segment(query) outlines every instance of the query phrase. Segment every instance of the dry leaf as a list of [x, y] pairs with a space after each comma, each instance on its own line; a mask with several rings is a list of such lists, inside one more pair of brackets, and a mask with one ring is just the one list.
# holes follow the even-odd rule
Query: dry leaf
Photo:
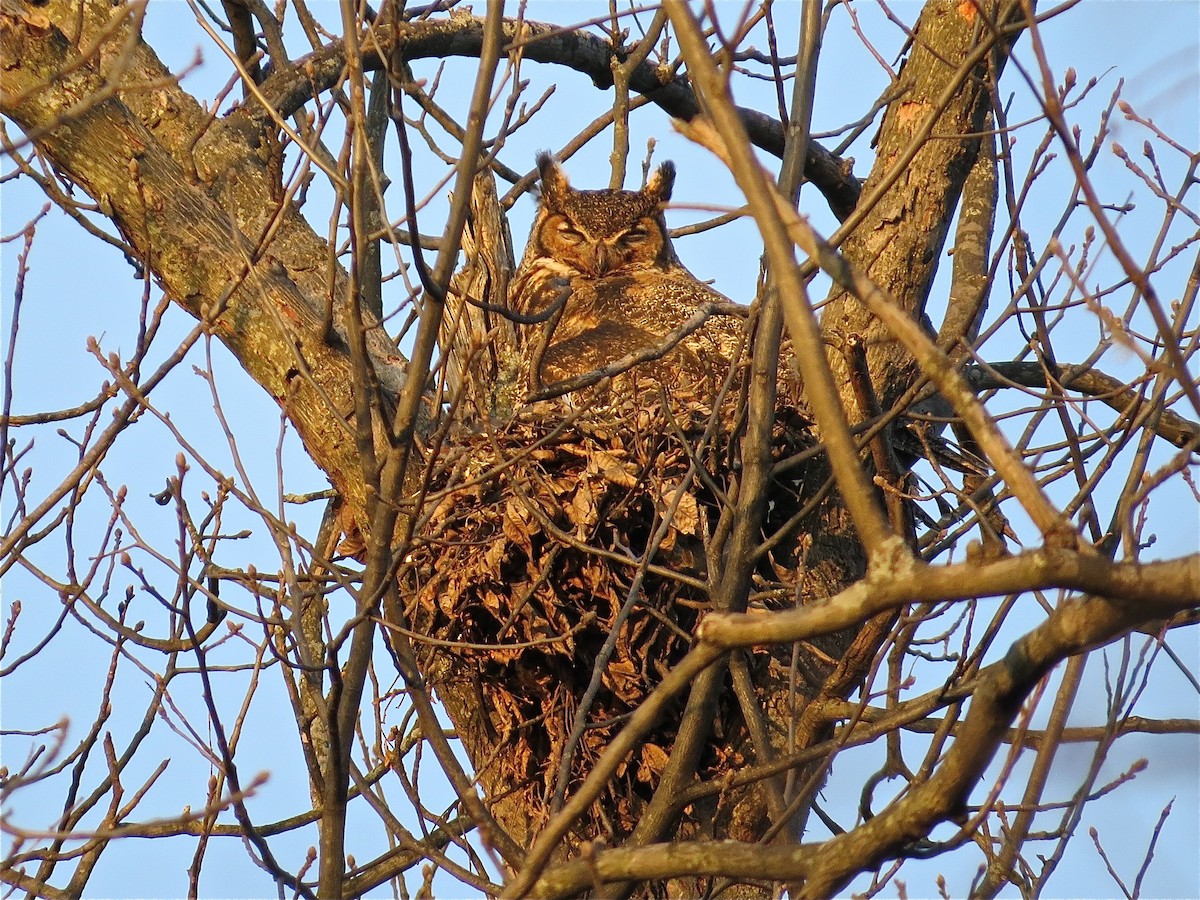
[[669, 759], [667, 752], [661, 747], [652, 743], [645, 743], [641, 749], [640, 754], [640, 762], [637, 777], [639, 781], [650, 784], [658, 781]]
[[576, 527], [576, 535], [583, 536], [589, 528], [599, 519], [596, 501], [588, 480], [580, 480], [571, 503], [569, 513], [571, 521]]
[[633, 488], [637, 483], [637, 466], [621, 458], [618, 454], [603, 450], [596, 450], [588, 460], [588, 470], [597, 472], [610, 482], [625, 488]]
[[[700, 514], [698, 505], [694, 494], [689, 491], [683, 493], [679, 499], [670, 523], [679, 532], [691, 535], [699, 535]], [[679, 485], [664, 485], [660, 495], [660, 505], [665, 515], [669, 511], [679, 489]]]

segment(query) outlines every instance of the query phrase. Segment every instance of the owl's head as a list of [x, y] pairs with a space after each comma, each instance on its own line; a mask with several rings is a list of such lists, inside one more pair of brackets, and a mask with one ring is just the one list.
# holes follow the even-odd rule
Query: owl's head
[[675, 165], [668, 161], [659, 166], [642, 190], [578, 190], [571, 187], [565, 173], [549, 153], [541, 153], [537, 159], [541, 180], [541, 204], [529, 249], [571, 270], [570, 274], [594, 277], [631, 274], [648, 269], [665, 267], [675, 261], [663, 214], [663, 204], [670, 198], [675, 176]]

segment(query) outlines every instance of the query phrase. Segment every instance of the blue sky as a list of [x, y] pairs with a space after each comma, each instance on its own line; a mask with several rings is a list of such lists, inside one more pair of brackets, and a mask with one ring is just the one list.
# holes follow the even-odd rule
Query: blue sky
[[[13, 380], [16, 412], [73, 406], [93, 394], [105, 373], [85, 347], [93, 335], [105, 352], [130, 353], [136, 337], [142, 289], [121, 254], [93, 239], [54, 210], [41, 223], [30, 261]], [[1121, 78], [1128, 102], [1187, 147], [1200, 148], [1200, 5], [1190, 0], [1087, 0], [1042, 30], [1058, 80], [1069, 67], [1100, 81], [1090, 97], [1069, 113], [1086, 135]], [[1105, 846], [1131, 878], [1144, 850], [1143, 840], [1168, 799], [1176, 803], [1144, 889], [1147, 896], [1200, 896], [1195, 850], [1200, 844], [1200, 751], [1192, 737], [1133, 737], [1120, 741], [1105, 769], [1113, 775], [1143, 755], [1151, 766], [1137, 781], [1087, 807], [1083, 831], [1070, 848], [1055, 886], [1062, 895], [1105, 896], [1115, 891], [1085, 834], [1094, 823]], [[199, 345], [153, 396], [194, 448], [227, 473], [239, 457], [250, 485], [275, 509], [281, 492], [317, 491], [327, 486], [271, 403], [220, 347]], [[28, 729], [67, 715], [78, 735], [93, 719], [110, 660], [106, 647], [70, 621], [44, 655], [4, 679], [1, 712], [5, 729]], [[257, 822], [295, 814], [308, 797], [289, 708], [272, 672], [254, 697], [240, 756], [244, 771], [270, 770], [272, 779], [250, 805]], [[860, 116], [887, 83], [886, 71], [855, 38], [844, 10], [837, 10], [823, 50], [813, 131], [831, 131]], [[654, 159], [674, 158], [680, 166], [671, 225], [694, 221], [742, 202], [727, 172], [675, 133], [663, 115], [649, 106], [634, 115], [631, 142], [637, 160], [650, 137], [659, 142]], [[174, 513], [149, 499], [176, 470], [177, 442], [164, 424], [147, 415], [124, 438], [103, 468], [111, 486], [128, 485], [130, 517], [147, 532], [174, 527]], [[91, 885], [96, 895], [175, 896], [181, 891], [193, 847], [184, 840], [173, 853], [160, 842], [119, 842], [104, 857]], [[510, 138], [502, 159], [518, 170], [530, 169], [537, 149], [557, 149], [602, 108], [603, 100], [584, 77], [527, 65], [522, 77], [558, 81], [541, 123]], [[756, 286], [759, 250], [751, 222], [679, 241], [678, 252], [695, 273], [738, 301], [749, 301]], [[205, 61], [183, 84], [200, 97], [213, 98], [228, 78], [228, 67], [195, 24], [187, 4], [159, 1], [149, 7], [147, 38], [176, 72], [192, 61], [199, 46]], [[172, 765], [148, 795], [142, 816], [171, 816], [187, 804], [201, 806], [208, 764], [160, 724], [153, 729], [145, 751], [147, 770], [166, 756]], [[16, 653], [40, 634], [61, 609], [55, 594], [16, 568], [3, 583], [4, 616], [16, 599], [24, 605]], [[204, 896], [267, 896], [271, 885], [231, 841], [205, 868]], [[1183, 497], [1154, 512], [1158, 541], [1147, 555], [1168, 558], [1196, 550], [1200, 524], [1194, 502]], [[46, 428], [24, 461], [35, 468], [33, 495], [54, 485], [76, 458], [75, 446]], [[1156, 691], [1138, 711], [1145, 716], [1196, 716], [1196, 692], [1164, 662], [1156, 671]], [[935, 894], [935, 874], [945, 873], [954, 895], [964, 894], [975, 872], [944, 858], [906, 866], [902, 877], [913, 897]], [[226, 564], [278, 568], [278, 556], [252, 512], [231, 510], [227, 527], [253, 530]], [[108, 727], [127, 735], [150, 693], [148, 675], [123, 665], [114, 695], [121, 700]], [[1, 229], [6, 236], [19, 229], [46, 201], [24, 180], [4, 187]], [[605, 185], [609, 144], [603, 138], [566, 166], [578, 187]], [[901, 41], [876, 5], [858, 1], [853, 5], [865, 32], [879, 37], [882, 58], [893, 64]], [[8, 802], [15, 823], [44, 828], [55, 792], [32, 788]], [[527, 16], [566, 24], [604, 12], [608, 4], [531, 2]], [[1125, 165], [1105, 151], [1094, 176], [1118, 204], [1132, 187]], [[0, 247], [5, 339], [12, 317], [19, 241]], [[109, 513], [100, 496], [80, 510], [80, 566]], [[1077, 715], [1102, 714], [1104, 661], [1094, 657]], [[174, 309], [167, 314], [151, 361], [161, 360], [194, 323]], [[459, 60], [448, 64], [440, 97], [466, 100], [472, 64]], [[1043, 196], [1044, 218], [1026, 213], [1033, 243], [1047, 236], [1064, 199], [1050, 190]], [[1131, 247], [1146, 247], [1153, 238], [1154, 214], [1133, 212], [1122, 226]], [[245, 672], [225, 677], [222, 713], [234, 716], [250, 688]], [[1013, 121], [1033, 114], [1029, 91], [1010, 69], [1004, 87], [1012, 93]], [[836, 226], [817, 193], [807, 190], [801, 204], [824, 234]], [[295, 865], [314, 836], [272, 839], [272, 850]], [[1139, 126], [1117, 119], [1110, 137], [1136, 153], [1145, 137]], [[737, 101], [773, 109], [769, 87], [741, 81]], [[62, 545], [49, 542], [35, 556], [59, 578], [68, 561]], [[321, 510], [316, 505], [283, 508], [305, 533], [313, 534]], [[1067, 785], [1088, 757], [1069, 745], [1056, 763]], [[526, 197], [512, 210], [512, 229], [519, 245], [535, 209]], [[11, 736], [3, 745], [3, 764], [17, 769], [29, 743]], [[780, 35], [794, 35], [798, 3], [775, 7]], [[850, 152], [861, 177], [871, 168], [870, 131]], [[193, 504], [214, 486], [195, 468], [184, 484]], [[854, 768], [851, 755], [840, 760], [826, 795], [831, 803], [844, 799], [838, 775]], [[139, 596], [134, 615], [152, 627], [163, 618], [151, 601]], [[177, 702], [199, 723], [198, 696], [183, 681]], [[1176, 646], [1196, 672], [1200, 657], [1195, 631]], [[327, 198], [315, 189], [310, 220], [324, 234]], [[1166, 300], [1178, 297], [1184, 281], [1166, 269], [1159, 284]], [[1161, 155], [1168, 184], [1177, 184], [1184, 161]], [[440, 198], [423, 215], [422, 231], [440, 229]], [[383, 849], [376, 837], [353, 849], [360, 861]], [[920, 6], [902, 0], [891, 9], [911, 22]], [[218, 658], [245, 660], [246, 650], [234, 640]], [[1039, 140], [1040, 128], [1018, 139], [1018, 154]], [[216, 404], [239, 442], [232, 446], [221, 430]], [[1105, 364], [1133, 367], [1137, 361], [1112, 353]], [[436, 792], [435, 766], [426, 763], [421, 775]], [[334, 29], [337, 8], [316, 3]], [[1095, 345], [1095, 333], [1080, 334], [1081, 353]], [[419, 77], [433, 78], [432, 61], [415, 66]], [[394, 303], [404, 293], [397, 279], [388, 300]], [[417, 177], [435, 182], [433, 163]], [[214, 388], [193, 369], [211, 370]], [[5, 494], [4, 517], [11, 515], [12, 494]], [[392, 678], [387, 662], [378, 677]]]

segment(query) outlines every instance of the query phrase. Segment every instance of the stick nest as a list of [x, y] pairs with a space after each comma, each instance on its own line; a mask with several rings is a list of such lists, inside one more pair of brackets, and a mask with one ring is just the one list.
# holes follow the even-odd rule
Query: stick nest
[[[447, 437], [433, 461], [420, 538], [408, 559], [405, 615], [412, 629], [437, 641], [417, 644], [440, 695], [450, 706], [469, 707], [479, 733], [462, 738], [495, 748], [488, 758], [471, 754], [484, 785], [506, 784], [521, 806], [546, 820], [575, 719], [582, 713], [588, 723], [569, 761], [568, 794], [582, 781], [623, 723], [690, 648], [695, 625], [709, 607], [707, 549], [738, 467], [736, 417], [718, 415], [697, 399], [675, 396], [668, 405], [645, 394], [582, 411], [556, 400], [525, 408], [501, 427], [461, 426]], [[580, 821], [579, 839], [617, 839], [631, 830], [661, 775], [678, 728], [682, 700], [662, 717], [655, 733], [625, 763], [609, 788], [608, 815]], [[745, 730], [733, 701], [720, 712], [701, 776], [726, 771], [740, 759]], [[794, 453], [809, 441], [802, 421], [776, 425], [775, 455]], [[771, 520], [784, 521], [799, 507], [798, 491], [782, 484], [772, 498]], [[586, 710], [580, 710], [605, 643], [615, 632], [616, 638]], [[778, 571], [764, 558], [763, 575], [770, 580]], [[757, 656], [754, 665], [774, 664], [766, 653]], [[499, 780], [483, 770], [500, 766]]]

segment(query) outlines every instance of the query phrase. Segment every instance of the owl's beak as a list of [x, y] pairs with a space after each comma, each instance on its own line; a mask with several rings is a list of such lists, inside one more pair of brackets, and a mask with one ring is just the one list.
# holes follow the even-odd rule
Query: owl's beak
[[595, 276], [602, 276], [613, 270], [619, 262], [619, 256], [612, 247], [602, 243], [596, 243], [590, 248], [591, 252], [587, 254], [586, 261], [591, 274]]

